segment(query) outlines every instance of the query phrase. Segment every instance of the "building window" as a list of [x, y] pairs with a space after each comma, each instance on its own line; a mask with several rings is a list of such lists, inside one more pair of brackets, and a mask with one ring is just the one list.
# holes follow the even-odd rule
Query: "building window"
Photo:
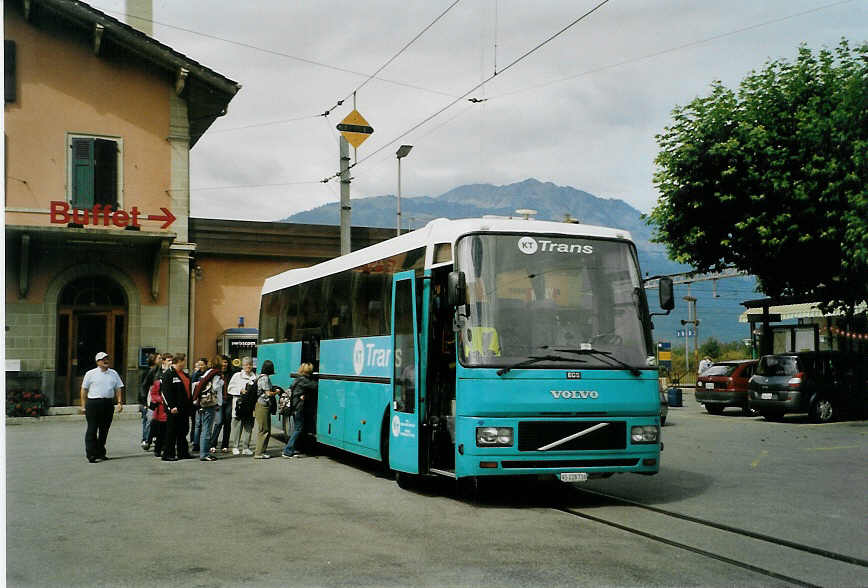
[[86, 209], [98, 204], [105, 206], [109, 205], [116, 209], [121, 208], [122, 194], [122, 142], [120, 138], [68, 135], [69, 162], [68, 171], [68, 200], [74, 208]]

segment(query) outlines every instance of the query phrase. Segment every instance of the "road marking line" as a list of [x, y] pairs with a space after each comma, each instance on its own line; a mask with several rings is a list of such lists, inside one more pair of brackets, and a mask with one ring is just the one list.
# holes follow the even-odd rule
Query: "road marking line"
[[857, 445], [851, 445], [849, 446], [822, 447], [812, 448], [805, 448], [804, 451], [827, 451], [834, 450], [853, 449], [861, 447]]
[[766, 450], [762, 450], [764, 451], [761, 451], [759, 456], [751, 463], [751, 468], [756, 468], [762, 458], [768, 455], [768, 451]]

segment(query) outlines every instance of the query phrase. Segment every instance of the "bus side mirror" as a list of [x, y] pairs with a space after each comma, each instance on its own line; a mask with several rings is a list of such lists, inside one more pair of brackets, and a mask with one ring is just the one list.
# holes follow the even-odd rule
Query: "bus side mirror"
[[456, 307], [466, 303], [466, 277], [464, 273], [459, 271], [453, 271], [448, 275], [447, 288], [447, 299], [449, 306]]
[[660, 306], [663, 310], [670, 311], [675, 307], [673, 283], [671, 278], [664, 276], [659, 278], [659, 300]]

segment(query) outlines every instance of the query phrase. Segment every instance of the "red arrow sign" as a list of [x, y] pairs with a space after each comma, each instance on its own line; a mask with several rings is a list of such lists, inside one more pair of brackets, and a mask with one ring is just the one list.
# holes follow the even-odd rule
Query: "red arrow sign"
[[171, 211], [164, 207], [159, 208], [165, 214], [161, 215], [148, 215], [146, 220], [163, 221], [165, 223], [159, 228], [164, 229], [169, 227], [177, 218], [171, 213]]

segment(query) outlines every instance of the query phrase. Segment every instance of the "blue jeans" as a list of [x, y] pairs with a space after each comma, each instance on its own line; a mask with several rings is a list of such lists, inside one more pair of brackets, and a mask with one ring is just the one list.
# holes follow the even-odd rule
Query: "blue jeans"
[[215, 413], [215, 422], [210, 443], [210, 447], [221, 448], [219, 437], [221, 429], [223, 430], [223, 439], [222, 448], [229, 448], [229, 440], [232, 416], [232, 401], [228, 398], [224, 397], [224, 402], [222, 406], [218, 407]]
[[298, 438], [303, 431], [303, 426], [304, 422], [303, 415], [303, 411], [298, 411], [293, 414], [292, 417], [294, 424], [294, 429], [292, 435], [291, 435], [287, 444], [283, 451], [283, 455], [287, 456], [291, 456], [297, 453], [295, 449], [295, 445]]
[[206, 457], [209, 453], [211, 433], [215, 415], [216, 407], [209, 407], [198, 410], [196, 422], [200, 424], [199, 453], [200, 459]]
[[191, 429], [190, 434], [190, 441], [193, 445], [193, 449], [195, 450], [200, 447], [199, 443], [200, 439], [201, 425], [201, 421], [200, 410], [196, 410], [194, 414], [192, 431]]
[[148, 408], [147, 404], [141, 405], [142, 423], [142, 442], [146, 442], [150, 445], [151, 441], [150, 437], [151, 419], [151, 412]]

